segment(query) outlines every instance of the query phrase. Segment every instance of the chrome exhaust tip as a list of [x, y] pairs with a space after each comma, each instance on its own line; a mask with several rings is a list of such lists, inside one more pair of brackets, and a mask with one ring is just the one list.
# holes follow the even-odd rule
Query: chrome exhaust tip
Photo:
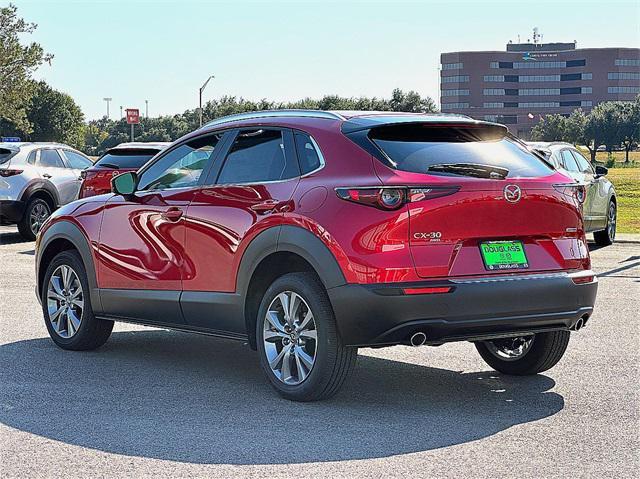
[[422, 332], [417, 332], [412, 335], [410, 339], [410, 344], [415, 347], [424, 345], [427, 339], [426, 334]]
[[572, 330], [577, 331], [579, 331], [584, 325], [584, 320], [583, 318], [579, 318], [574, 325], [572, 329]]

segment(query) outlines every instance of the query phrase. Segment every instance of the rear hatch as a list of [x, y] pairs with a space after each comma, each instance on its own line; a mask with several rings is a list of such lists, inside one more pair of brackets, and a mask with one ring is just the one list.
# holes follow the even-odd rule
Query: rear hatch
[[571, 184], [572, 180], [555, 171], [541, 158], [534, 155], [516, 139], [509, 137], [505, 128], [500, 125], [477, 123], [455, 125], [424, 123], [381, 126], [371, 130], [367, 136], [382, 154], [374, 163], [376, 172], [384, 184], [407, 186], [409, 233], [408, 241], [417, 276], [428, 278], [540, 272], [588, 268], [589, 263], [581, 215], [581, 202], [584, 198], [584, 190]]
[[119, 148], [107, 151], [102, 157], [98, 159], [94, 165], [82, 172], [83, 181], [80, 193], [81, 198], [107, 193], [111, 191], [111, 179], [121, 173], [129, 171], [136, 171], [160, 151], [156, 149], [147, 149], [133, 148], [131, 149]]

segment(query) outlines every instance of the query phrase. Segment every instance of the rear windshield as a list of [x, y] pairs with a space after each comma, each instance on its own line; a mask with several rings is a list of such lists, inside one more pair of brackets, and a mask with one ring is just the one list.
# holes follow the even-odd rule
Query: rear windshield
[[122, 169], [138, 169], [142, 166], [160, 150], [146, 149], [148, 150], [136, 149], [119, 149], [109, 151], [96, 162], [95, 165], [107, 168]]
[[502, 128], [483, 127], [479, 128], [459, 127], [435, 127], [431, 125], [397, 125], [372, 129], [368, 137], [386, 154], [396, 169], [410, 172], [457, 176], [461, 174], [468, 176], [481, 176], [477, 171], [495, 172], [508, 177], [536, 177], [549, 175], [552, 171], [550, 167], [517, 142], [504, 136], [505, 132]]
[[2, 164], [6, 162], [13, 156], [17, 153], [16, 151], [5, 148], [0, 148], [0, 164]]

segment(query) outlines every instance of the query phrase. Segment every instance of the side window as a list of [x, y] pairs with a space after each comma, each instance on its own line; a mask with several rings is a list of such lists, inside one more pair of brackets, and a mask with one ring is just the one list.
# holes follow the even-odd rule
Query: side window
[[36, 158], [37, 150], [34, 150], [30, 152], [27, 159], [27, 163], [34, 165], [36, 162]]
[[68, 150], [64, 150], [65, 155], [71, 168], [76, 169], [85, 169], [91, 166], [92, 162], [88, 159], [82, 155], [76, 152]]
[[323, 163], [321, 155], [315, 143], [310, 136], [304, 133], [296, 132], [295, 135], [295, 142], [298, 159], [300, 166], [301, 174], [304, 175], [318, 169]]
[[36, 164], [41, 167], [49, 167], [64, 168], [64, 165], [60, 156], [57, 150], [51, 149], [42, 149]]
[[572, 150], [573, 155], [577, 162], [580, 171], [586, 174], [594, 174], [594, 171], [589, 161], [576, 150]]
[[275, 181], [293, 178], [299, 175], [299, 169], [295, 159], [287, 157], [283, 132], [278, 130], [242, 130], [236, 138], [227, 156], [218, 179], [218, 184], [257, 183], [271, 181]]
[[564, 166], [568, 171], [576, 172], [580, 172], [580, 168], [579, 168], [575, 159], [569, 150], [564, 149], [561, 153]]
[[222, 135], [211, 135], [190, 141], [170, 151], [142, 173], [138, 183], [138, 190], [158, 190], [196, 186], [216, 147]]

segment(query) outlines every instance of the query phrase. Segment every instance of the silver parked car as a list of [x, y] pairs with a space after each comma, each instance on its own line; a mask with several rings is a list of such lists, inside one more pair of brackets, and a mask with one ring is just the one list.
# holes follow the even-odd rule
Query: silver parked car
[[593, 232], [595, 242], [599, 245], [609, 245], [613, 243], [616, 233], [617, 201], [614, 186], [605, 176], [608, 172], [607, 168], [601, 165], [593, 166], [580, 152], [574, 145], [562, 142], [528, 142], [527, 145], [532, 149], [543, 155], [556, 168], [579, 183], [584, 184], [586, 188], [586, 196], [583, 211], [586, 232]]
[[17, 224], [20, 234], [26, 239], [34, 239], [45, 219], [58, 207], [77, 199], [81, 181], [80, 172], [93, 164], [87, 156], [67, 145], [54, 143], [0, 143], [0, 224]]

